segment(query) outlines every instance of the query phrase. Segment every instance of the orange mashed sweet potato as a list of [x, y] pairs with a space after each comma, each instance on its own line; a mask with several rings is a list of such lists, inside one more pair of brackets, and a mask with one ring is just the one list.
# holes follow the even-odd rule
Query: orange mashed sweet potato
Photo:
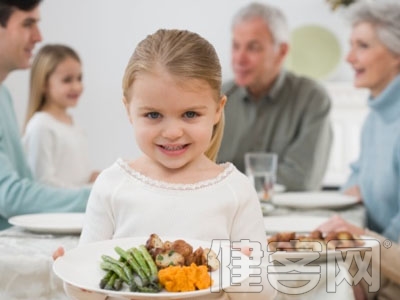
[[211, 286], [212, 280], [208, 272], [207, 266], [203, 265], [199, 266], [193, 263], [189, 266], [170, 266], [164, 269], [161, 269], [158, 273], [160, 283], [164, 286], [167, 291], [172, 292], [181, 292], [192, 291], [196, 290], [205, 289]]

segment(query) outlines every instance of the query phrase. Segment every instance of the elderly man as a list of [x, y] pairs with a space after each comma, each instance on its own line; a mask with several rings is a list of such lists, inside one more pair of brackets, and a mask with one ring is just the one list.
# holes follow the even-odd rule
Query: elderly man
[[34, 180], [25, 158], [23, 149], [21, 145], [18, 127], [11, 97], [7, 89], [2, 83], [10, 72], [19, 69], [25, 69], [29, 67], [33, 49], [36, 43], [42, 40], [38, 26], [39, 16], [39, 7], [40, 0], [0, 0], [0, 230], [9, 226], [7, 219], [12, 216], [20, 214], [47, 212], [68, 212], [85, 210], [89, 193], [88, 189], [77, 190], [57, 189], [41, 185]]
[[252, 3], [239, 11], [234, 18], [232, 28], [233, 35], [232, 48], [232, 64], [235, 80], [224, 84], [223, 89], [228, 98], [225, 110], [226, 122], [224, 136], [218, 158], [220, 162], [231, 161], [242, 171], [244, 171], [244, 153], [249, 152], [272, 152], [278, 154], [277, 182], [284, 185], [289, 190], [312, 190], [319, 189], [327, 166], [332, 138], [332, 133], [329, 120], [330, 98], [322, 87], [311, 79], [298, 76], [283, 69], [283, 62], [289, 50], [287, 21], [281, 11], [274, 7], [264, 4]]

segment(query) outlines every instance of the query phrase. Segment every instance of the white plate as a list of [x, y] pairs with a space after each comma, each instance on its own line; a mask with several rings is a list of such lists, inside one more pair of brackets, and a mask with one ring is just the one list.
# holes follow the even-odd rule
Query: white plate
[[[101, 258], [101, 254], [109, 255], [115, 258], [119, 257], [114, 248], [118, 246], [124, 249], [135, 247], [146, 243], [148, 237], [129, 238], [109, 240], [87, 244], [71, 250], [65, 253], [65, 255], [57, 259], [53, 265], [53, 269], [56, 275], [61, 278], [64, 282], [68, 283], [75, 287], [91, 292], [96, 292], [116, 297], [120, 297], [132, 299], [150, 299], [159, 298], [168, 299], [189, 298], [209, 294], [211, 288], [189, 292], [168, 292], [164, 290], [159, 293], [148, 293], [130, 292], [126, 284], [122, 291], [112, 291], [100, 289], [99, 284], [100, 280], [106, 273], [100, 268]], [[204, 248], [211, 248], [211, 242], [185, 239], [185, 241], [192, 245], [194, 251], [200, 246]], [[223, 289], [231, 286], [230, 276], [222, 276], [221, 288]], [[214, 281], [213, 288], [218, 289], [220, 285], [219, 273], [215, 273], [216, 276], [211, 275]], [[249, 268], [244, 268], [239, 282], [249, 277]], [[179, 238], [163, 237], [161, 239], [172, 241]], [[248, 261], [247, 257], [240, 254], [242, 259]], [[213, 272], [220, 272], [218, 270]]]
[[309, 216], [295, 215], [289, 216], [270, 216], [264, 217], [264, 225], [267, 233], [286, 232], [310, 232], [316, 229], [319, 225], [328, 220], [328, 217]]
[[[364, 245], [360, 246], [356, 248], [339, 248], [335, 251], [336, 250], [327, 250], [319, 252], [315, 251], [286, 251], [269, 252], [270, 258], [273, 260], [285, 261], [287, 259], [291, 260], [295, 259], [297, 260], [301, 258], [308, 258], [310, 259], [316, 255], [316, 252], [321, 255], [314, 261], [319, 263], [334, 260], [336, 257], [335, 252], [339, 253], [341, 252], [366, 250], [375, 251], [371, 248], [379, 247], [379, 241], [371, 237], [366, 236], [362, 236], [359, 238], [364, 240]], [[338, 259], [343, 259], [343, 257], [341, 258]]]
[[357, 203], [357, 198], [352, 196], [347, 195], [337, 192], [289, 192], [287, 193], [277, 194], [273, 196], [272, 203], [278, 206], [283, 206], [295, 208], [339, 208], [349, 206]]
[[13, 225], [21, 227], [30, 231], [41, 233], [66, 233], [73, 234], [81, 232], [83, 223], [84, 213], [43, 213], [39, 214], [30, 214], [15, 216], [9, 219], [8, 222]]

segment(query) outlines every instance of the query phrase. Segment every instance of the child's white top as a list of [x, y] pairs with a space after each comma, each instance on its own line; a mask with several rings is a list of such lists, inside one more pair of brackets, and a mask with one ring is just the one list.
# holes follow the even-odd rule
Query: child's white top
[[[153, 233], [158, 234], [163, 241], [167, 237], [171, 237], [209, 241], [213, 239], [229, 239], [236, 242], [245, 239], [259, 242], [265, 251], [266, 245], [266, 237], [261, 209], [256, 192], [246, 176], [241, 173], [230, 163], [223, 164], [224, 171], [215, 178], [191, 184], [174, 184], [152, 179], [132, 169], [127, 163], [120, 158], [110, 167], [102, 172], [97, 179], [93, 187], [88, 201], [82, 233], [80, 239], [80, 245], [91, 242], [128, 237], [147, 237]], [[195, 299], [272, 299], [275, 293], [265, 276], [262, 283], [264, 287], [263, 292], [249, 295], [248, 293], [213, 293]]]
[[148, 236], [154, 232], [161, 237], [168, 236], [202, 240], [221, 239], [229, 239], [235, 241], [246, 239], [266, 243], [266, 238], [260, 206], [256, 192], [246, 176], [241, 173], [230, 163], [224, 164], [224, 171], [212, 179], [191, 184], [175, 184], [151, 179], [135, 171], [124, 161], [119, 159], [110, 167], [101, 173], [93, 187], [88, 203], [83, 231], [79, 243], [85, 243], [115, 238]]
[[28, 123], [22, 141], [30, 167], [36, 179], [40, 181], [54, 186], [63, 187], [77, 187], [82, 186], [88, 183], [91, 173], [89, 159], [87, 139], [82, 129], [74, 124], [70, 125], [61, 122], [46, 112], [36, 112]]

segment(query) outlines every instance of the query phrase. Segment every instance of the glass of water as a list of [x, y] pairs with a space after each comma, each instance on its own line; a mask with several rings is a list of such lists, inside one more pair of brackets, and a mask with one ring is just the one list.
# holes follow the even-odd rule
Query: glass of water
[[278, 157], [275, 153], [254, 152], [250, 152], [245, 154], [245, 170], [246, 174], [252, 182], [256, 190], [258, 195], [261, 202], [268, 202], [272, 200], [274, 189], [274, 184], [276, 180], [277, 161]]

